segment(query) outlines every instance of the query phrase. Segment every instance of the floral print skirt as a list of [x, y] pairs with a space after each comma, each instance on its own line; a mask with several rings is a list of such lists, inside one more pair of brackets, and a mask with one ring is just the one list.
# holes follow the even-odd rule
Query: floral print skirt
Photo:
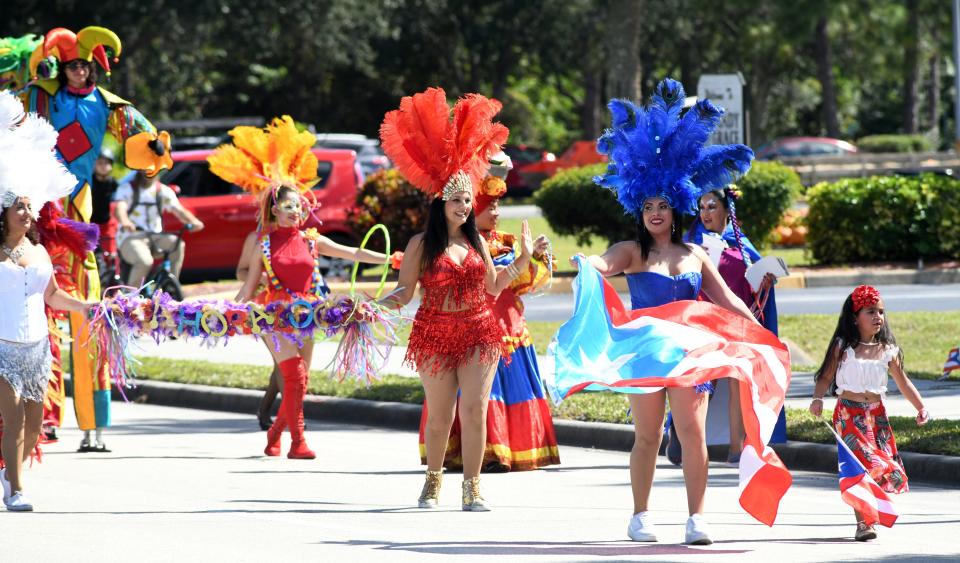
[[864, 466], [875, 482], [887, 493], [901, 493], [909, 490], [907, 477], [895, 441], [894, 435], [882, 402], [869, 403], [838, 399], [833, 418], [835, 428], [846, 444]]

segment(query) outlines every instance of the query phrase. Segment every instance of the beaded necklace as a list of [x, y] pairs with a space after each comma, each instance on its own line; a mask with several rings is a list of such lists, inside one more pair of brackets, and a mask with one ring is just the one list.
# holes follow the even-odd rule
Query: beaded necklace
[[[276, 290], [282, 290], [287, 292], [293, 298], [299, 297], [294, 292], [282, 285], [272, 266], [270, 240], [269, 233], [264, 233], [260, 240], [264, 268], [271, 286]], [[310, 294], [317, 296], [322, 296], [322, 278], [320, 273], [319, 254], [314, 254], [314, 267], [311, 279]], [[314, 248], [314, 241], [308, 241], [312, 252]]]

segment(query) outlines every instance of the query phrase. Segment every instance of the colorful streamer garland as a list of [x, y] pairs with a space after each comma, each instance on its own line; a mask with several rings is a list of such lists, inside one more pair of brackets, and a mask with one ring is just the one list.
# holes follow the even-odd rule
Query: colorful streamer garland
[[[120, 389], [131, 386], [134, 365], [139, 363], [132, 354], [134, 340], [147, 335], [158, 344], [173, 338], [199, 338], [210, 346], [227, 342], [237, 335], [252, 335], [258, 338], [271, 339], [275, 347], [279, 347], [279, 338], [285, 338], [300, 347], [308, 340], [341, 335], [340, 343], [330, 367], [332, 377], [342, 382], [348, 375], [368, 385], [377, 379], [393, 345], [397, 342], [397, 327], [402, 319], [394, 310], [378, 303], [390, 264], [385, 264], [380, 286], [373, 297], [355, 294], [356, 266], [353, 271], [349, 296], [333, 295], [318, 299], [297, 298], [291, 301], [277, 301], [265, 305], [206, 299], [178, 302], [159, 290], [150, 298], [140, 296], [138, 288], [116, 293], [103, 301], [93, 310], [90, 321], [90, 339], [97, 350], [100, 363], [106, 365], [112, 379]], [[375, 225], [367, 234], [359, 248], [363, 248], [376, 230], [382, 230], [386, 238], [387, 254], [390, 247], [389, 235], [384, 225]]]

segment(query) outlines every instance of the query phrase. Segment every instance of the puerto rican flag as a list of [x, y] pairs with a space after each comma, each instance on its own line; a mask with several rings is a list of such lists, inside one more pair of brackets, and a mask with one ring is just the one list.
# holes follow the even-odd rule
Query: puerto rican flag
[[839, 484], [842, 500], [855, 510], [861, 513], [863, 520], [867, 525], [878, 523], [886, 527], [892, 527], [899, 515], [895, 507], [889, 497], [869, 475], [862, 464], [831, 427], [838, 445], [838, 468]]
[[956, 370], [960, 370], [960, 347], [951, 350], [943, 368], [943, 374], [940, 379], [945, 379], [950, 376], [950, 374]]
[[740, 463], [740, 504], [753, 517], [771, 527], [775, 521], [780, 500], [792, 483], [791, 475], [768, 443], [780, 412], [791, 377], [789, 353], [786, 346], [774, 335], [754, 322], [711, 303], [695, 301], [677, 301], [655, 308], [632, 310], [626, 309], [614, 288], [585, 260], [578, 258], [580, 272], [574, 284], [575, 307], [572, 318], [561, 326], [551, 346], [555, 361], [555, 372], [545, 374], [544, 382], [556, 403], [577, 392], [606, 390], [624, 393], [649, 393], [665, 387], [690, 387], [723, 377], [732, 377], [740, 381], [741, 406], [746, 436]]

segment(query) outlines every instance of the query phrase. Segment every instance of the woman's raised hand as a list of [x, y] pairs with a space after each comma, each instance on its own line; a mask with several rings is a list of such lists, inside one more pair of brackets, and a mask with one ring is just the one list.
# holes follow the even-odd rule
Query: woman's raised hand
[[534, 247], [532, 256], [538, 259], [543, 256], [548, 249], [550, 245], [550, 243], [546, 235], [540, 234], [534, 241], [533, 245]]
[[576, 258], [586, 259], [586, 255], [581, 252], [578, 252], [570, 257], [569, 262], [571, 266], [577, 266]]
[[527, 219], [522, 221], [520, 242], [521, 250], [521, 256], [529, 258], [533, 253], [533, 247], [532, 236]]

